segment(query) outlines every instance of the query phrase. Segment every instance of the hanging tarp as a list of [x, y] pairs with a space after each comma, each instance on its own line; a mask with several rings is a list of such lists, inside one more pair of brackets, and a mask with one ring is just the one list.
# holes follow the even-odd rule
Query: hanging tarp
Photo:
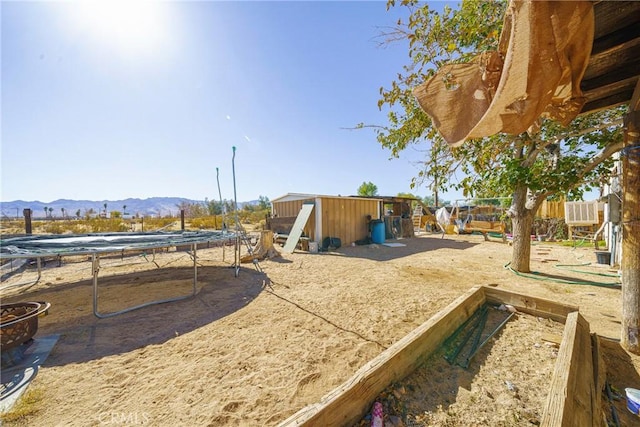
[[590, 57], [594, 31], [594, 18], [592, 1], [517, 1], [511, 0], [506, 13], [498, 51], [482, 53], [470, 63], [446, 65], [440, 68], [432, 78], [413, 90], [421, 107], [432, 119], [434, 124], [446, 141], [452, 145], [459, 145], [467, 139], [489, 136], [501, 132], [516, 134], [526, 131], [543, 114], [566, 125], [578, 114], [585, 100], [579, 87]]

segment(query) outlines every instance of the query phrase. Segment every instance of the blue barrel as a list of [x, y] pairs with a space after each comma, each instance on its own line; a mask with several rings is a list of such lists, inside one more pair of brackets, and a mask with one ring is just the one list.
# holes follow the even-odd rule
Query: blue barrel
[[378, 244], [382, 244], [385, 240], [385, 225], [384, 221], [380, 220], [373, 220], [372, 223], [372, 242]]

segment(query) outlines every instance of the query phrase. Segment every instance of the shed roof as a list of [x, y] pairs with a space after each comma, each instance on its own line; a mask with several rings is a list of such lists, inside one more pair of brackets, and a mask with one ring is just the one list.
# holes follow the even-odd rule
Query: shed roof
[[378, 197], [371, 197], [349, 196], [343, 196], [321, 195], [317, 194], [297, 193], [288, 193], [284, 195], [271, 200], [272, 203], [277, 202], [282, 202], [291, 201], [312, 199], [319, 198], [329, 198], [350, 199], [354, 199], [363, 200], [361, 199], [370, 200], [381, 201], [382, 199]]
[[[382, 201], [385, 203], [398, 203], [403, 202], [420, 201], [420, 199], [415, 197], [407, 196], [375, 196], [374, 198]], [[371, 198], [367, 196], [360, 196], [355, 195], [349, 197], [362, 199], [363, 198]]]

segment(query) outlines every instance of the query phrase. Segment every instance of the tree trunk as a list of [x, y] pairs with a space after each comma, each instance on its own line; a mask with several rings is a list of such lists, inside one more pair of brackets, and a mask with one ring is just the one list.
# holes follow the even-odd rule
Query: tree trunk
[[632, 353], [640, 354], [639, 332], [640, 328], [640, 110], [633, 115], [629, 114], [628, 132], [625, 138], [625, 147], [622, 152], [623, 193], [622, 250], [621, 266], [622, 276], [622, 329], [621, 346]]
[[509, 210], [509, 215], [512, 221], [513, 244], [512, 259], [510, 264], [511, 268], [518, 272], [526, 273], [530, 273], [531, 233], [536, 211], [544, 197], [541, 195], [533, 199], [529, 200], [527, 186], [518, 186], [514, 192], [512, 205]]
[[244, 255], [241, 259], [242, 263], [256, 262], [257, 260], [261, 260], [265, 258], [271, 258], [276, 257], [280, 255], [273, 245], [273, 231], [269, 230], [263, 230], [259, 241], [256, 246], [251, 253]]

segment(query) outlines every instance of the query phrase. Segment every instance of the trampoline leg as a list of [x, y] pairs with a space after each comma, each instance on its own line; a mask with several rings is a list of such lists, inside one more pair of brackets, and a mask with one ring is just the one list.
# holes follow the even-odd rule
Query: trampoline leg
[[39, 257], [38, 256], [36, 260], [37, 266], [37, 268], [38, 276], [36, 280], [37, 283], [41, 277], [41, 258]]
[[95, 253], [92, 254], [93, 284], [93, 310], [95, 316], [101, 319], [112, 317], [121, 314], [152, 305], [183, 300], [195, 296], [197, 291], [197, 276], [196, 247], [193, 243], [194, 259], [194, 276], [192, 290], [190, 294], [171, 298], [153, 301], [126, 308], [122, 310], [108, 313], [100, 313], [98, 310], [98, 273], [100, 268], [99, 263], [99, 256]]
[[192, 247], [193, 254], [194, 268], [193, 291], [194, 295], [195, 295], [197, 283], [197, 244], [193, 242]]
[[103, 317], [98, 313], [98, 283], [99, 261], [99, 257], [96, 253], [92, 253], [92, 263], [93, 285], [93, 305], [94, 315], [99, 318]]

